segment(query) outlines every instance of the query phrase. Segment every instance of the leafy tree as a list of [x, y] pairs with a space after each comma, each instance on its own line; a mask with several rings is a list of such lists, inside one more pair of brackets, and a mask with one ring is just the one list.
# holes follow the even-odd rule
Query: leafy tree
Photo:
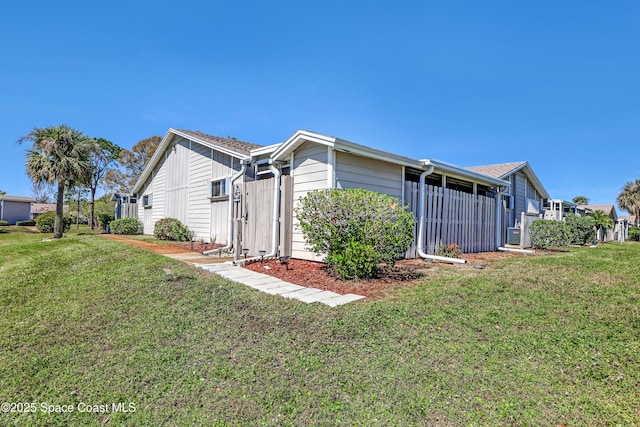
[[54, 196], [54, 191], [51, 185], [45, 182], [38, 182], [32, 184], [32, 195], [33, 199], [35, 199], [37, 203], [42, 203], [47, 204], [52, 203], [54, 199], [53, 194]]
[[614, 220], [608, 215], [602, 211], [599, 210], [588, 214], [593, 218], [594, 222], [594, 227], [597, 238], [599, 235], [599, 231], [602, 230], [603, 234], [614, 226]]
[[91, 155], [91, 165], [90, 174], [85, 181], [90, 193], [90, 208], [89, 221], [90, 227], [93, 231], [96, 222], [95, 217], [95, 195], [98, 187], [109, 168], [118, 158], [122, 150], [119, 146], [103, 138], [99, 138], [95, 140], [99, 148]]
[[625, 184], [617, 198], [617, 202], [620, 207], [621, 208], [627, 211], [631, 214], [636, 216], [636, 218], [640, 217], [640, 179], [636, 179], [635, 181], [632, 181]]
[[578, 205], [586, 205], [589, 203], [589, 199], [587, 197], [583, 196], [577, 196], [572, 199], [572, 202]]
[[0, 191], [0, 195], [6, 195], [6, 192], [1, 190]]
[[124, 170], [117, 168], [109, 169], [106, 173], [104, 178], [105, 186], [111, 191], [115, 192], [130, 193], [139, 177], [153, 155], [162, 140], [160, 136], [152, 136], [152, 137], [142, 140], [135, 144], [131, 150], [122, 149], [118, 158], [118, 162]]
[[35, 184], [44, 182], [57, 185], [56, 212], [53, 234], [53, 238], [61, 238], [63, 234], [63, 216], [64, 194], [67, 184], [86, 176], [90, 166], [90, 155], [96, 148], [96, 143], [83, 133], [64, 125], [42, 128], [35, 128], [27, 135], [19, 139], [20, 143], [27, 141], [32, 142], [32, 148], [26, 153], [26, 167], [27, 173]]
[[404, 254], [413, 240], [414, 218], [407, 206], [402, 206], [398, 200], [386, 195], [362, 189], [350, 189], [344, 190], [330, 189], [310, 192], [300, 200], [300, 207], [296, 212], [301, 227], [306, 236], [307, 246], [319, 255], [325, 255], [328, 265], [344, 278], [359, 277], [375, 277], [378, 264], [384, 262], [391, 266]]

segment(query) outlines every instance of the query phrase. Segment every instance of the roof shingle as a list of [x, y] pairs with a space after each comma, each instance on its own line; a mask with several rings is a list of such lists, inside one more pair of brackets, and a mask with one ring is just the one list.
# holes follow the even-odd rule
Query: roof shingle
[[177, 131], [208, 143], [213, 144], [244, 155], [249, 155], [251, 150], [262, 147], [262, 145], [255, 144], [242, 141], [232, 138], [226, 138], [210, 135], [197, 131], [174, 129]]
[[513, 162], [507, 163], [486, 165], [476, 166], [467, 167], [466, 169], [496, 178], [501, 178], [507, 175], [513, 171], [521, 167], [527, 163], [523, 161], [518, 162]]

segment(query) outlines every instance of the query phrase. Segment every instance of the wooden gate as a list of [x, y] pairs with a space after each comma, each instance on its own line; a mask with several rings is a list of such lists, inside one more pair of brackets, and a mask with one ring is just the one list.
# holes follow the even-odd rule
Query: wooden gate
[[[428, 185], [425, 190], [426, 194], [425, 200], [424, 253], [435, 254], [439, 246], [454, 243], [464, 252], [473, 253], [496, 250], [495, 226], [496, 222], [496, 201], [492, 198]], [[405, 198], [416, 218], [416, 225], [414, 242], [406, 254], [406, 258], [417, 258], [417, 242], [419, 222], [419, 187], [417, 182], [405, 182]]]
[[[236, 221], [242, 223], [240, 240], [242, 249], [249, 249], [248, 256], [259, 256], [262, 249], [267, 253], [271, 252], [272, 240], [274, 192], [274, 184], [275, 178], [270, 178], [244, 183], [244, 189], [240, 203], [240, 209], [237, 209]], [[288, 176], [281, 176], [280, 190], [279, 227], [279, 255], [291, 256], [291, 250], [293, 194], [292, 178]]]

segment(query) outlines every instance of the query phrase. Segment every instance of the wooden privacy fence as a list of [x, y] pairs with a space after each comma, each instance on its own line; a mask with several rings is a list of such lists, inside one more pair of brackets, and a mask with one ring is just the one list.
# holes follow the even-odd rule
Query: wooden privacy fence
[[[249, 250], [249, 256], [259, 256], [261, 249], [269, 253], [272, 245], [273, 211], [274, 195], [274, 178], [245, 182], [244, 189], [240, 203], [241, 209], [236, 211], [236, 223], [239, 218], [242, 225], [241, 230], [241, 247]], [[281, 176], [280, 196], [279, 245], [279, 254], [291, 256], [292, 208], [292, 178], [288, 176]]]
[[[439, 246], [454, 243], [465, 253], [472, 253], [496, 250], [496, 201], [492, 198], [429, 185], [426, 186], [424, 235], [425, 239], [423, 248], [426, 253], [435, 254]], [[406, 254], [406, 258], [416, 258], [419, 221], [419, 187], [418, 183], [406, 181], [405, 186], [405, 201], [410, 207], [416, 218], [415, 238], [412, 245]]]

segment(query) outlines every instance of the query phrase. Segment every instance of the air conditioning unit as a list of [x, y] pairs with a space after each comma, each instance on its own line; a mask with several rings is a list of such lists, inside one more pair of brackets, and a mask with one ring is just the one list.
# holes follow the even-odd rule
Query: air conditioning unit
[[540, 204], [538, 200], [526, 198], [526, 213], [529, 214], [539, 214], [540, 212]]

